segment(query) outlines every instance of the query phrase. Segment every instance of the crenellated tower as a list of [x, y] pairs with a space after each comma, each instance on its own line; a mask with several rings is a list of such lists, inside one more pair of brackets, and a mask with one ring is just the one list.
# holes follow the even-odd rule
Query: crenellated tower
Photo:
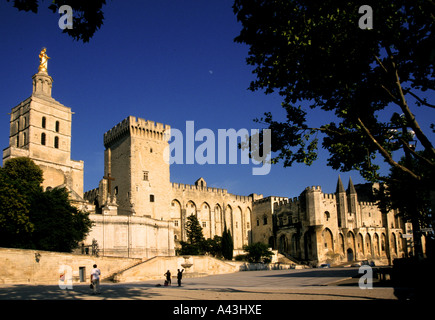
[[119, 214], [145, 216], [160, 220], [165, 220], [169, 218], [171, 201], [169, 190], [171, 190], [169, 162], [164, 160], [165, 150], [168, 145], [167, 137], [170, 132], [170, 126], [136, 117], [129, 116], [104, 134], [105, 158], [104, 176], [108, 183], [110, 193], [115, 195], [119, 206]]
[[320, 186], [306, 187], [306, 207], [307, 221], [309, 225], [314, 226], [322, 224], [322, 213], [321, 206], [323, 197], [322, 195], [322, 191]]

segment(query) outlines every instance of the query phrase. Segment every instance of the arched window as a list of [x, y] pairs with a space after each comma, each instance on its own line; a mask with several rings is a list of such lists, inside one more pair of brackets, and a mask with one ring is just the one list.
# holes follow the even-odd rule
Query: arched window
[[46, 143], [46, 135], [47, 134], [43, 133], [41, 135], [41, 145], [45, 145]]
[[59, 137], [56, 136], [54, 140], [54, 146], [55, 148], [59, 148]]
[[46, 128], [46, 118], [44, 117], [42, 117], [42, 128]]
[[322, 234], [323, 238], [324, 245], [324, 249], [331, 250], [333, 253], [334, 249], [334, 245], [333, 247], [334, 242], [332, 233], [330, 229], [326, 228], [325, 228]]
[[59, 129], [60, 125], [59, 121], [56, 121], [55, 126], [55, 131], [58, 132], [59, 132]]

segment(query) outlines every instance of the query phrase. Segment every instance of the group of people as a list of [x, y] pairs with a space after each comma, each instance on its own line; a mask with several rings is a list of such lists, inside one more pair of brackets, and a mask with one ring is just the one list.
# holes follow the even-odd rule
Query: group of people
[[[171, 274], [170, 270], [166, 270], [168, 271], [164, 274], [165, 277], [166, 275], [165, 286], [171, 285]], [[177, 278], [178, 286], [181, 286], [182, 274], [184, 270], [185, 269], [177, 269]]]
[[[96, 264], [94, 264], [92, 269], [91, 272], [91, 284], [90, 286], [93, 291], [94, 294], [100, 294], [100, 280], [101, 272], [99, 268], [98, 269]], [[178, 286], [181, 286], [182, 274], [184, 271], [184, 269], [177, 269], [177, 278]], [[168, 271], [164, 274], [166, 276], [165, 285], [166, 286], [171, 285], [171, 274], [170, 270], [166, 270]]]

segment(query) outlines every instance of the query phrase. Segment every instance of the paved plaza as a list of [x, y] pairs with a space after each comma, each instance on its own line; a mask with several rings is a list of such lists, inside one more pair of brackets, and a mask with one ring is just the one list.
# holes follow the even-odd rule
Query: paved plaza
[[177, 286], [176, 279], [173, 280], [172, 286], [163, 286], [164, 277], [162, 271], [162, 279], [142, 282], [126, 283], [101, 283], [102, 291], [100, 295], [93, 295], [88, 284], [74, 285], [72, 290], [61, 289], [56, 285], [0, 285], [0, 300], [145, 300], [396, 300], [407, 291], [406, 289], [379, 286], [375, 279], [373, 289], [360, 289], [358, 285], [358, 268], [332, 268], [330, 269], [300, 269], [239, 272], [235, 273], [194, 278], [184, 277], [181, 288]]

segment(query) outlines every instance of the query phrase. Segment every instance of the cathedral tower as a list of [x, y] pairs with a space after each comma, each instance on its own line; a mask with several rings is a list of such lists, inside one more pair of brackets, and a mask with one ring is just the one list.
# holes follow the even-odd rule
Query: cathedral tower
[[10, 127], [9, 146], [3, 150], [3, 163], [9, 159], [19, 157], [30, 157], [43, 171], [43, 188], [62, 186], [66, 187], [71, 193], [72, 200], [83, 200], [83, 161], [71, 161], [71, 133], [72, 113], [70, 109], [52, 98], [51, 94], [53, 79], [47, 72], [47, 56], [44, 48], [40, 55], [40, 64], [38, 73], [32, 77], [33, 83], [32, 95], [13, 108], [10, 114]]

